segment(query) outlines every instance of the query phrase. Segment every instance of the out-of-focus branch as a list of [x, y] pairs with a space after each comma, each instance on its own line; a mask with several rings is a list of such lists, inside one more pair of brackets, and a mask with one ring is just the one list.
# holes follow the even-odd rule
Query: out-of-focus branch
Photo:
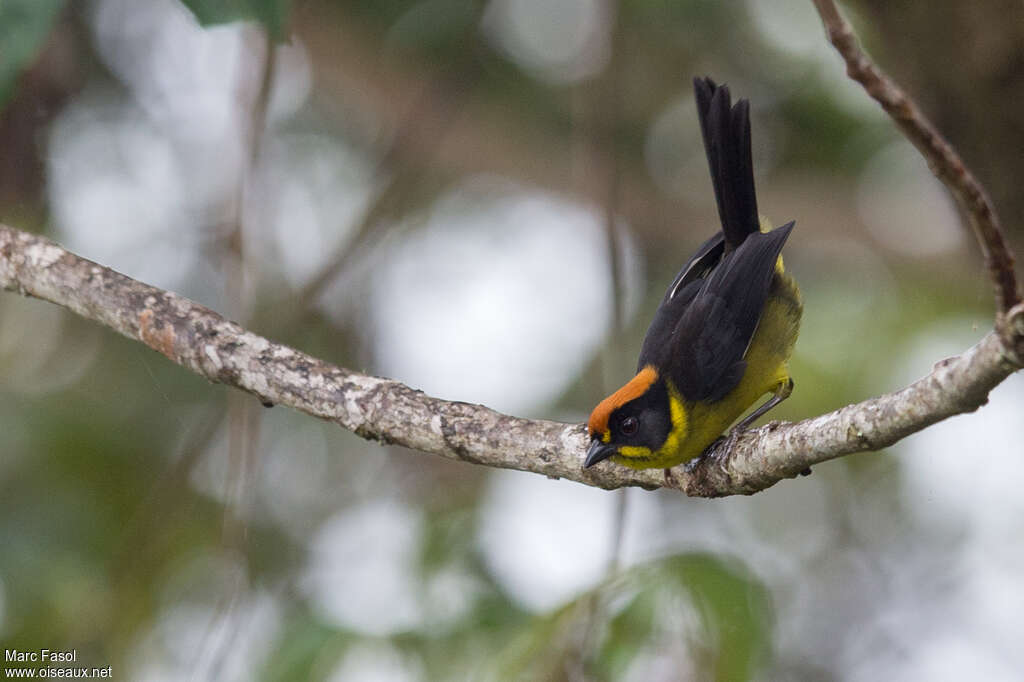
[[984, 189], [957, 153], [925, 116], [917, 106], [861, 49], [851, 26], [844, 18], [833, 0], [812, 0], [820, 16], [829, 40], [845, 61], [848, 75], [863, 86], [867, 93], [881, 105], [902, 132], [925, 157], [931, 170], [948, 188], [965, 214], [982, 250], [995, 290], [997, 311], [1003, 314], [1022, 301], [1014, 270], [1014, 258], [1007, 247], [998, 216]]
[[305, 312], [314, 306], [319, 298], [347, 267], [364, 256], [380, 233], [412, 197], [437, 183], [436, 170], [427, 172], [452, 123], [457, 120], [466, 100], [470, 97], [481, 75], [480, 65], [471, 60], [455, 73], [434, 73], [416, 93], [393, 123], [392, 140], [374, 168], [373, 183], [377, 188], [374, 196], [353, 227], [353, 237], [340, 247], [309, 279], [289, 303], [300, 312]]
[[46, 238], [0, 225], [0, 288], [48, 300], [153, 348], [175, 363], [210, 380], [239, 388], [268, 403], [285, 405], [338, 424], [362, 437], [477, 464], [528, 471], [610, 489], [626, 486], [677, 487], [688, 494], [707, 497], [757, 492], [820, 462], [848, 454], [879, 449], [947, 417], [974, 410], [985, 403], [990, 390], [1022, 365], [1014, 349], [1024, 336], [1024, 305], [1016, 306], [1000, 319], [1001, 328], [961, 355], [939, 363], [929, 375], [902, 390], [799, 423], [776, 423], [742, 434], [730, 451], [702, 459], [690, 470], [680, 469], [668, 480], [660, 470], [633, 471], [606, 461], [586, 471], [581, 467], [588, 438], [583, 425], [510, 417], [480, 405], [436, 399], [395, 381], [356, 373], [268, 340], [183, 297], [150, 286], [72, 254]]

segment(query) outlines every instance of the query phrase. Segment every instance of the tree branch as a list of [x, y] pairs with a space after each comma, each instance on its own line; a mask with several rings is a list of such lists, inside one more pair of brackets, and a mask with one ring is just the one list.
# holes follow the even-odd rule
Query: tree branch
[[917, 106], [861, 49], [850, 25], [843, 17], [833, 0], [812, 0], [820, 16], [829, 40], [845, 61], [848, 75], [863, 86], [867, 93], [880, 104], [911, 143], [922, 153], [934, 175], [945, 184], [965, 214], [981, 248], [995, 291], [997, 312], [1005, 313], [1022, 301], [1014, 270], [1014, 258], [1007, 247], [998, 216], [984, 189], [957, 153], [925, 116]]
[[362, 437], [476, 464], [534, 472], [610, 489], [627, 486], [674, 487], [696, 497], [754, 493], [820, 462], [847, 454], [879, 449], [944, 418], [973, 410], [985, 403], [990, 390], [1021, 365], [1021, 359], [1003, 339], [1024, 339], [1024, 305], [1015, 306], [1003, 319], [1001, 333], [992, 332], [965, 353], [937, 364], [932, 373], [903, 390], [798, 423], [774, 423], [742, 434], [728, 453], [702, 459], [689, 472], [681, 466], [668, 481], [659, 470], [633, 471], [606, 461], [588, 470], [581, 469], [587, 440], [585, 426], [507, 416], [482, 406], [433, 398], [398, 382], [353, 372], [260, 337], [195, 302], [137, 281], [71, 253], [46, 238], [0, 225], [0, 288], [51, 301], [152, 348], [183, 367], [208, 379], [247, 391], [264, 402], [285, 405], [338, 424]]
[[511, 417], [479, 405], [436, 399], [395, 381], [355, 373], [262, 338], [192, 301], [134, 280], [64, 250], [50, 240], [0, 225], [0, 288], [48, 300], [151, 347], [178, 364], [210, 380], [243, 389], [267, 404], [282, 404], [338, 424], [365, 438], [483, 465], [529, 471], [610, 489], [629, 486], [678, 488], [690, 495], [707, 497], [754, 493], [819, 463], [849, 454], [880, 449], [943, 419], [979, 408], [995, 386], [1021, 367], [1024, 354], [1024, 310], [1014, 271], [1014, 259], [1006, 246], [997, 215], [983, 189], [952, 148], [911, 101], [860, 49], [853, 33], [832, 0], [814, 0], [830, 40], [845, 60], [848, 72], [885, 109], [959, 201], [981, 246], [995, 288], [998, 313], [995, 330], [961, 355], [938, 363], [930, 374], [901, 390], [798, 423], [774, 423], [742, 433], [727, 451], [718, 450], [666, 478], [660, 470], [633, 471], [606, 461], [588, 470], [581, 468], [588, 437], [583, 425]]

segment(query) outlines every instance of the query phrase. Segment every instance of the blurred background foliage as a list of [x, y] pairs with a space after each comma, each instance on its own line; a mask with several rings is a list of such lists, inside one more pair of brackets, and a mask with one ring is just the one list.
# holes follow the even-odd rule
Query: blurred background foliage
[[[976, 250], [939, 184], [875, 106], [844, 75], [809, 2], [612, 0], [187, 0], [11, 0], [0, 7], [0, 220], [51, 236], [87, 257], [225, 312], [262, 334], [346, 366], [394, 377], [429, 392], [525, 415], [581, 422], [597, 400], [629, 376], [644, 328], [672, 274], [717, 223], [690, 90], [692, 76], [709, 74], [751, 101], [761, 210], [778, 222], [798, 221], [785, 258], [806, 292], [804, 327], [794, 363], [795, 393], [773, 416], [802, 419], [898, 387], [975, 342], [992, 325], [991, 293]], [[340, 429], [206, 383], [148, 350], [50, 305], [7, 294], [0, 297], [0, 639], [6, 649], [76, 648], [80, 665], [113, 666], [116, 679], [319, 680], [1019, 679], [1024, 563], [1021, 442], [1024, 383], [1013, 376], [978, 414], [952, 419], [882, 453], [845, 458], [750, 498], [711, 501], [640, 491], [610, 493], [526, 474], [499, 472], [364, 442]], [[1021, 244], [1024, 113], [1024, 10], [1018, 2], [961, 3], [859, 1], [848, 8], [870, 52], [911, 91], [988, 185], [1015, 245]]]

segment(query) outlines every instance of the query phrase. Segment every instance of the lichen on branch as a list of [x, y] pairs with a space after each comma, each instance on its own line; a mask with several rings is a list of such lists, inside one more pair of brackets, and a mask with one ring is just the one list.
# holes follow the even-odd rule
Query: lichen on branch
[[902, 390], [797, 423], [774, 423], [742, 434], [729, 451], [705, 458], [692, 468], [678, 467], [668, 478], [659, 470], [634, 471], [606, 462], [585, 470], [581, 467], [588, 438], [583, 425], [507, 416], [484, 406], [439, 399], [392, 380], [357, 373], [256, 335], [198, 303], [133, 279], [71, 253], [46, 238], [0, 225], [0, 288], [51, 301], [152, 348], [175, 363], [210, 380], [246, 391], [264, 403], [284, 405], [335, 423], [368, 439], [481, 465], [527, 471], [609, 489], [629, 486], [678, 488], [691, 495], [710, 497], [757, 492], [820, 462], [848, 454], [881, 448], [948, 416], [971, 411], [984, 404], [991, 389], [1020, 366], [1020, 358], [1003, 339], [1019, 339], [1024, 328], [1024, 306], [1018, 306], [1005, 317], [1007, 331], [987, 334], [981, 342], [961, 355], [938, 364], [931, 374]]

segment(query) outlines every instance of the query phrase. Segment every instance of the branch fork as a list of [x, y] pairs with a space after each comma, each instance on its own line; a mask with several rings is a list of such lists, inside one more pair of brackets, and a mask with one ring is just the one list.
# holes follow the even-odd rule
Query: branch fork
[[987, 402], [990, 390], [1024, 365], [1024, 309], [1010, 254], [995, 211], [981, 185], [910, 99], [867, 58], [832, 0], [814, 0], [830, 40], [847, 64], [848, 73], [886, 110], [957, 199], [981, 247], [994, 288], [997, 310], [995, 328], [961, 355], [938, 362], [928, 375], [900, 390], [797, 423], [776, 422], [738, 434], [729, 444], [691, 465], [677, 467], [667, 476], [661, 469], [634, 471], [606, 461], [588, 469], [582, 468], [587, 442], [585, 425], [510, 417], [483, 406], [437, 399], [393, 380], [359, 374], [258, 336], [191, 300], [150, 286], [68, 252], [50, 240], [0, 224], [0, 289], [48, 300], [147, 345], [183, 367], [206, 378], [254, 394], [263, 404], [281, 404], [335, 423], [363, 437], [475, 464], [528, 471], [609, 489], [628, 486], [677, 488], [689, 495], [708, 497], [755, 493], [822, 462], [852, 453], [878, 450], [947, 417], [975, 410]]

